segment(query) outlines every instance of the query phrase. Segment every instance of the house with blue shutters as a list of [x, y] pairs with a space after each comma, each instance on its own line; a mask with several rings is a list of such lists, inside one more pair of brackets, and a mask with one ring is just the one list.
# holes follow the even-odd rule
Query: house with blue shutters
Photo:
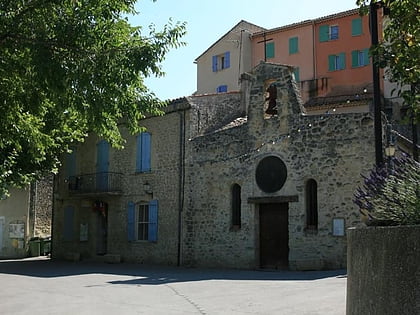
[[125, 129], [121, 130], [126, 141], [124, 150], [113, 149], [109, 143], [93, 134], [89, 135], [85, 142], [74, 147], [71, 153], [63, 157], [63, 165], [55, 180], [55, 188], [54, 217], [52, 238], [53, 242], [53, 258], [77, 260], [82, 259], [103, 259], [113, 261], [126, 261], [156, 263], [173, 265], [177, 264], [180, 245], [179, 223], [183, 197], [180, 193], [180, 188], [183, 184], [182, 162], [185, 148], [185, 110], [190, 107], [184, 98], [171, 103], [165, 110], [164, 116], [146, 118], [141, 122], [147, 131], [131, 136]]
[[243, 20], [242, 20], [231, 29], [206, 50], [194, 61], [197, 65], [197, 86], [196, 95], [220, 93], [236, 91], [237, 93], [240, 89], [240, 75], [245, 72], [250, 71], [252, 62], [251, 53], [251, 33], [265, 30], [263, 28]]

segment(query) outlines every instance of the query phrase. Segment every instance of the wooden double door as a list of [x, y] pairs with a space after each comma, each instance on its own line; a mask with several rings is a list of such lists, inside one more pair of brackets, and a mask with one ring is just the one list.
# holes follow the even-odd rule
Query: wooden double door
[[259, 205], [259, 249], [260, 267], [270, 269], [288, 269], [289, 243], [288, 218], [288, 203], [268, 203]]

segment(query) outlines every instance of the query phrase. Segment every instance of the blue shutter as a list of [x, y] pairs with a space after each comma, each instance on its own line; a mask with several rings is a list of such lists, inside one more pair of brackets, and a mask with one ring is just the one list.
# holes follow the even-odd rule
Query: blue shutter
[[136, 141], [137, 150], [136, 155], [136, 171], [139, 172], [145, 172], [150, 171], [151, 167], [151, 137], [150, 133], [146, 132], [142, 132], [137, 136]]
[[217, 63], [218, 59], [217, 56], [213, 56], [212, 59], [212, 66], [213, 72], [217, 72], [218, 71], [218, 67]]
[[135, 239], [135, 205], [134, 203], [130, 201], [128, 204], [127, 211], [127, 231], [128, 241], [134, 241]]
[[218, 87], [217, 88], [217, 93], [222, 93], [227, 92], [227, 85], [222, 85]]
[[230, 52], [228, 51], [229, 52], [225, 52], [224, 65], [224, 69], [226, 69], [230, 67]]
[[73, 240], [74, 228], [74, 208], [71, 206], [67, 206], [64, 210], [64, 226], [63, 237], [65, 241], [71, 241]]
[[108, 188], [108, 178], [109, 156], [109, 143], [105, 140], [101, 140], [97, 145], [97, 149], [96, 180], [96, 188], [101, 191], [106, 191]]
[[321, 25], [319, 28], [319, 40], [320, 42], [324, 42], [329, 40], [329, 25]]
[[335, 57], [337, 56], [333, 55], [329, 55], [328, 58], [328, 70], [331, 71], [332, 71], [336, 70], [335, 63]]
[[141, 172], [141, 134], [138, 134], [136, 138], [136, 172]]
[[359, 65], [359, 51], [357, 50], [355, 50], [351, 52], [352, 60], [352, 67], [355, 68], [353, 67], [358, 67]]
[[156, 200], [151, 200], [149, 203], [149, 217], [148, 236], [148, 240], [152, 242], [158, 241], [157, 240], [158, 220], [158, 201]]
[[141, 133], [141, 171], [144, 172], [150, 171], [151, 167], [151, 137], [150, 133], [146, 132], [142, 132], [144, 133]]

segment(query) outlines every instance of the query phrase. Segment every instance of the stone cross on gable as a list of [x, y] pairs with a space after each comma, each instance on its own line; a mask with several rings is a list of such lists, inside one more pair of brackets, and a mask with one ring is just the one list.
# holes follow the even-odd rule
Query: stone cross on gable
[[273, 40], [273, 38], [271, 38], [267, 39], [266, 36], [266, 32], [264, 32], [263, 35], [263, 39], [262, 41], [258, 41], [257, 44], [262, 43], [264, 43], [264, 60], [266, 63], [267, 59], [267, 50], [266, 43]]

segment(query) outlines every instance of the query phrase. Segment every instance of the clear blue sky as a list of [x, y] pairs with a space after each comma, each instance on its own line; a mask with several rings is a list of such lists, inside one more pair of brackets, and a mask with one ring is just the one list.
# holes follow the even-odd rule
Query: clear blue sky
[[197, 57], [242, 19], [268, 29], [344, 11], [356, 8], [355, 0], [302, 0], [298, 1], [282, 0], [159, 0], [155, 3], [151, 0], [139, 0], [136, 5], [139, 15], [130, 18], [131, 25], [142, 25], [147, 31], [147, 26], [154, 22], [157, 30], [161, 30], [171, 17], [173, 21], [187, 22], [187, 34], [183, 39], [188, 45], [169, 51], [166, 59], [162, 64], [162, 69], [167, 73], [163, 78], [146, 78], [146, 84], [161, 100], [172, 99], [190, 95], [196, 90], [196, 66], [193, 62]]

